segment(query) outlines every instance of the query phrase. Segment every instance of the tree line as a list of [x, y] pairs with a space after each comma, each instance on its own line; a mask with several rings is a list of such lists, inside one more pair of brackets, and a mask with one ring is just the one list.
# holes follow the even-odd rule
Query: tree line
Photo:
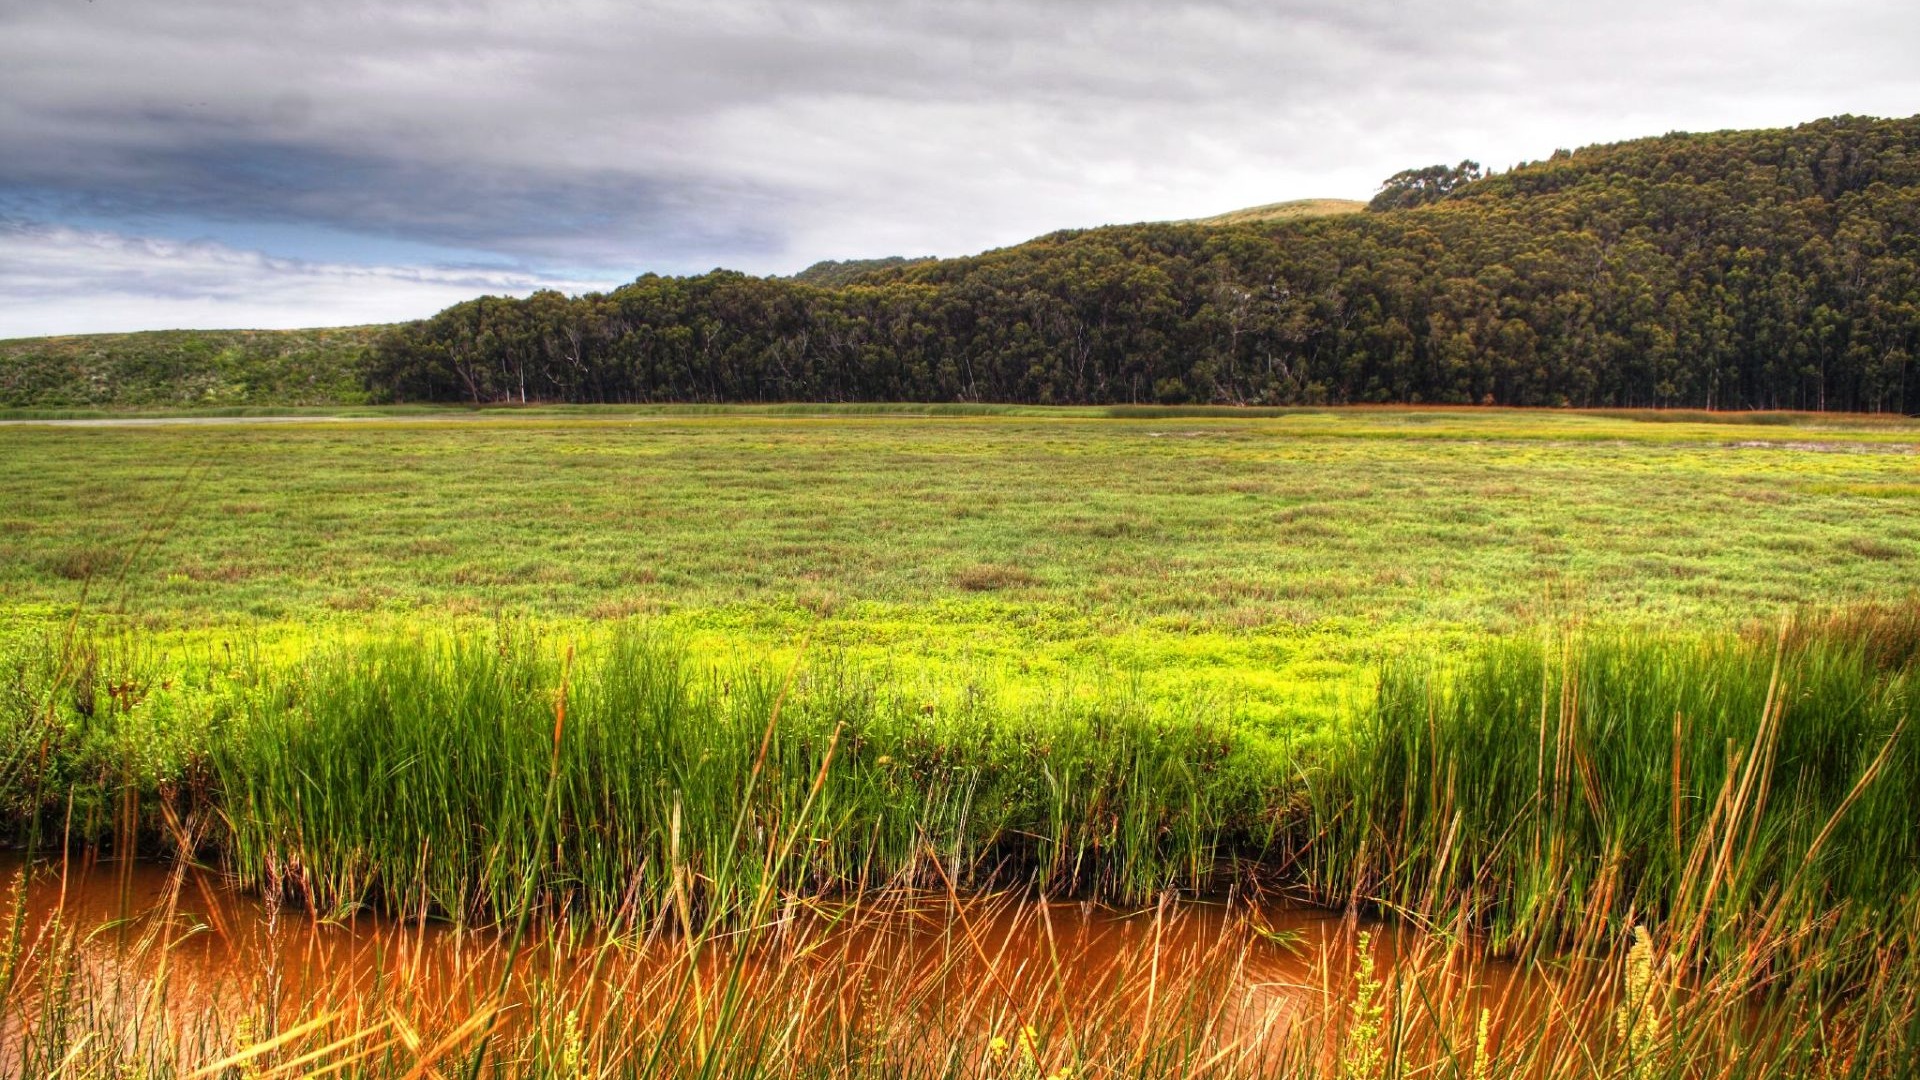
[[1052, 404], [1175, 403], [1274, 404], [1414, 403], [1920, 411], [1913, 357], [1920, 346], [1920, 121], [1839, 117], [1790, 129], [1669, 136], [1581, 149], [1490, 175], [1471, 162], [1398, 174], [1364, 214], [1249, 225], [1154, 224], [1067, 231], [973, 257], [849, 267], [823, 283], [722, 271], [687, 277], [648, 275], [608, 293], [477, 299], [385, 332], [369, 357], [369, 389], [390, 400], [619, 402], [968, 401]]

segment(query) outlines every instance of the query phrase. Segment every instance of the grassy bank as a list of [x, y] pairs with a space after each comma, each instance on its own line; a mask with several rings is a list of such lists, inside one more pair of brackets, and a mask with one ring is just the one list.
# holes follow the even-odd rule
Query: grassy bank
[[[882, 884], [1032, 887], [1053, 894], [1142, 903], [1166, 889], [1212, 891], [1255, 878], [1321, 901], [1424, 914], [1453, 910], [1490, 931], [1500, 952], [1559, 945], [1597, 917], [1620, 924], [1696, 911], [1704, 940], [1743, 934], [1753, 913], [1788, 904], [1824, 919], [1883, 919], [1911, 895], [1920, 863], [1909, 809], [1920, 784], [1920, 696], [1912, 675], [1912, 613], [1886, 612], [1829, 621], [1779, 642], [1753, 636], [1521, 635], [1457, 658], [1410, 657], [1386, 665], [1375, 700], [1339, 739], [1274, 738], [1188, 705], [1153, 702], [1117, 689], [1044, 699], [1000, 695], [980, 682], [947, 687], [911, 686], [828, 654], [789, 664], [700, 665], [683, 648], [642, 627], [567, 641], [513, 623], [483, 633], [424, 630], [319, 650], [297, 663], [210, 654], [202, 664], [161, 666], [159, 656], [84, 647], [64, 666], [50, 645], [14, 658], [5, 798], [18, 825], [38, 811], [45, 843], [62, 835], [102, 841], [124, 828], [129, 797], [166, 807], [201, 830], [193, 841], [246, 880], [317, 911], [427, 911], [460, 922], [512, 917], [524, 887], [542, 904], [598, 917], [691, 904], [716, 911], [765, 886], [798, 895], [857, 893]], [[807, 833], [770, 881], [763, 845], [804, 819]], [[145, 838], [166, 847], [149, 804]]]
[[[1226, 838], [1250, 835], [1286, 765], [1286, 747], [1187, 707], [1150, 704], [1125, 690], [1008, 697], [989, 683], [899, 683], [840, 658], [815, 654], [800, 665], [694, 663], [683, 645], [633, 626], [574, 641], [508, 622], [480, 632], [429, 628], [322, 648], [296, 663], [215, 651], [189, 660], [126, 643], [81, 646], [68, 664], [52, 642], [28, 643], [13, 657], [7, 801], [17, 824], [40, 806], [45, 843], [62, 834], [105, 843], [122, 828], [126, 793], [148, 804], [140, 842], [166, 850], [157, 801], [208, 829], [195, 836], [244, 878], [324, 911], [349, 911], [363, 903], [487, 922], [512, 911], [520, 883], [537, 863], [538, 893], [604, 915], [623, 904], [663, 912], [695, 881], [760, 887], [759, 845], [811, 802], [816, 832], [779, 881], [782, 890], [833, 894], [898, 880], [931, 887], [947, 877], [969, 887], [1036, 883], [1048, 891], [1133, 899], [1209, 879]], [[551, 770], [557, 769], [551, 845], [538, 840]], [[723, 889], [700, 905], [728, 907], [735, 898]]]
[[0, 340], [0, 407], [11, 409], [116, 409], [335, 406], [367, 402], [367, 354], [383, 326], [272, 331], [216, 330], [80, 335]]

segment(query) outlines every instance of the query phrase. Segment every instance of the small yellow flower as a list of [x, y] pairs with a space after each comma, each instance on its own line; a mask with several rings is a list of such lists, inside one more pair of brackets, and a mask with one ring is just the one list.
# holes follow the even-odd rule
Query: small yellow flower
[[1030, 1062], [1038, 1061], [1038, 1033], [1032, 1025], [1023, 1025], [1019, 1034], [1019, 1047], [1024, 1057]]
[[1662, 1021], [1658, 982], [1661, 966], [1657, 961], [1651, 936], [1643, 926], [1633, 927], [1634, 940], [1626, 958], [1624, 999], [1616, 1011], [1616, 1031], [1627, 1044], [1632, 1075], [1637, 1080], [1657, 1074], [1664, 1068], [1661, 1061]]
[[1490, 1010], [1483, 1007], [1480, 1013], [1476, 1032], [1475, 1053], [1471, 1076], [1473, 1080], [1490, 1080], [1491, 1072], [1490, 1047]]

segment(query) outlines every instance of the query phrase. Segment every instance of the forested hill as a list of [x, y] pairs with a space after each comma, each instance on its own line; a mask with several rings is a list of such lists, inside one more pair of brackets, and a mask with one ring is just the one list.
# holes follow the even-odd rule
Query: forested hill
[[1487, 177], [1471, 161], [1396, 175], [1365, 212], [1246, 221], [1151, 224], [1063, 232], [965, 259], [826, 264], [795, 278], [759, 278], [723, 271], [685, 278], [647, 276], [607, 294], [475, 300], [381, 334], [362, 362], [365, 391], [376, 401], [987, 401], [1037, 403], [1290, 403], [1415, 402], [1920, 411], [1920, 121], [1841, 117], [1787, 129], [1660, 137], [1578, 150]]
[[1284, 403], [1407, 402], [1897, 410], [1920, 409], [1913, 359], [1920, 340], [1920, 117], [1905, 120], [1833, 119], [1784, 130], [1670, 136], [1588, 148], [1479, 179], [1473, 166], [1402, 173], [1375, 204], [1405, 208], [1245, 225], [1157, 224], [1062, 232], [981, 256], [880, 267], [832, 288], [718, 271], [692, 278], [644, 277], [607, 295], [475, 300], [389, 334], [375, 351], [374, 388], [399, 399], [627, 401], [901, 400]]

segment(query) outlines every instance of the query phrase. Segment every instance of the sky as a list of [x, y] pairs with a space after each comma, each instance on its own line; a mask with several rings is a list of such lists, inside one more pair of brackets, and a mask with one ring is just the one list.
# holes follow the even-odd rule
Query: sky
[[1297, 197], [1366, 198], [1400, 168], [1471, 158], [1498, 169], [1580, 145], [1685, 130], [1783, 126], [1843, 113], [1902, 117], [1920, 113], [1920, 7], [1907, 0], [1776, 3], [1302, 0], [1132, 3], [1121, 0], [382, 0], [0, 0], [0, 337], [145, 329], [345, 325], [420, 317], [473, 295], [606, 289], [643, 273], [794, 272], [819, 259], [976, 253], [1061, 228], [1192, 217]]

